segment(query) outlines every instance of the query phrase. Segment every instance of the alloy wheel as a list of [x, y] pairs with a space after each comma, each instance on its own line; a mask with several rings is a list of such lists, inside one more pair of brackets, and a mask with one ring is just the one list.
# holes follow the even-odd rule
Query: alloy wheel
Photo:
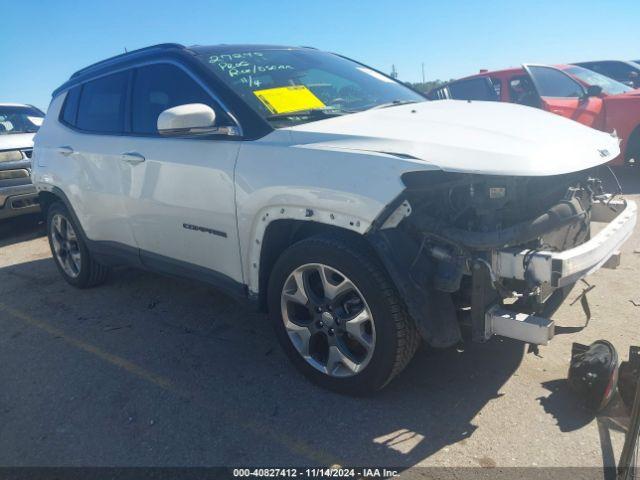
[[68, 276], [75, 278], [79, 275], [81, 267], [81, 254], [77, 236], [73, 227], [66, 217], [58, 213], [53, 216], [51, 223], [51, 236], [53, 247], [53, 252], [60, 266]]
[[352, 376], [362, 371], [370, 361], [375, 347], [375, 327], [370, 308], [355, 284], [345, 275], [334, 268], [321, 264], [315, 263], [300, 266], [291, 273], [285, 282], [281, 295], [281, 311], [285, 328], [292, 343], [298, 352], [310, 365], [329, 376], [338, 377]]

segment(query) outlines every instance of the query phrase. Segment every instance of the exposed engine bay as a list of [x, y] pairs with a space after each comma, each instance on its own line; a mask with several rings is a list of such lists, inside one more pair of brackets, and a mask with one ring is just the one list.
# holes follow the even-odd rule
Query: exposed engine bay
[[[408, 309], [417, 322], [425, 340], [434, 346], [448, 346], [460, 341], [460, 323], [471, 325], [473, 340], [484, 342], [492, 332], [486, 322], [488, 309], [496, 307], [526, 315], [550, 316], [560, 305], [577, 279], [569, 285], [559, 287], [530, 274], [528, 262], [539, 252], [562, 252], [581, 245], [590, 239], [593, 206], [597, 204], [606, 208], [613, 197], [604, 191], [599, 174], [608, 173], [606, 166], [562, 175], [529, 177], [500, 176], [439, 172], [416, 172], [403, 175], [403, 181], [407, 188], [381, 215], [369, 237], [405, 297]], [[521, 263], [522, 275], [501, 275], [498, 260], [509, 259], [509, 252], [513, 252], [513, 260]]]

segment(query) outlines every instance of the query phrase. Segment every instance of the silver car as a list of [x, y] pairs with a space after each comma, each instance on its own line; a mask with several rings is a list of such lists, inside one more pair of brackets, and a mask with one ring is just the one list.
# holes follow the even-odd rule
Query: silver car
[[38, 197], [30, 178], [33, 143], [33, 138], [44, 118], [44, 113], [32, 105], [0, 103], [0, 220], [28, 213], [39, 212]]

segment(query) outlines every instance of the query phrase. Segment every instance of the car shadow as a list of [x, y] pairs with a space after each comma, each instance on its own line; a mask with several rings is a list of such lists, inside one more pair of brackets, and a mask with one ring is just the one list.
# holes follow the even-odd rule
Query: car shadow
[[[463, 354], [454, 349], [436, 350], [421, 348], [405, 371], [382, 391], [372, 396], [355, 398], [328, 392], [305, 381], [281, 352], [266, 316], [199, 284], [128, 269], [117, 271], [105, 286], [78, 292], [63, 281], [50, 258], [0, 268], [0, 311], [23, 311], [22, 317], [50, 323], [61, 332], [72, 332], [71, 353], [76, 345], [89, 340], [108, 357], [113, 353], [155, 375], [162, 375], [182, 385], [201, 404], [212, 408], [203, 412], [194, 407], [180, 416], [180, 436], [169, 432], [158, 439], [162, 452], [172, 451], [177, 457], [184, 445], [204, 448], [206, 441], [184, 425], [215, 421], [224, 411], [231, 411], [236, 419], [256, 419], [260, 427], [251, 431], [292, 439], [269, 446], [268, 457], [262, 457], [258, 447], [246, 459], [231, 459], [230, 464], [288, 465], [298, 463], [287, 445], [308, 445], [307, 451], [323, 452], [343, 465], [386, 465], [404, 469], [417, 464], [442, 449], [471, 437], [476, 430], [473, 420], [489, 401], [501, 396], [501, 388], [517, 369], [524, 355], [524, 343], [496, 337], [485, 344], [467, 344]], [[110, 445], [99, 437], [113, 435], [120, 427], [113, 424], [109, 434], [90, 424], [79, 426], [78, 439], [85, 437], [89, 445], [104, 442], [102, 457], [122, 466], [116, 454], [109, 458]], [[109, 394], [136, 397], [130, 401], [142, 409], [154, 408], [155, 402], [185, 403], [182, 399], [155, 398], [151, 390], [137, 389]], [[67, 415], [119, 415], [108, 410], [122, 408], [109, 403], [97, 414], [94, 405], [102, 400], [93, 398], [89, 387], [83, 412]], [[102, 373], [87, 369], [83, 382], [104, 393]], [[61, 394], [76, 387], [64, 380], [49, 387]], [[237, 436], [239, 427], [234, 424], [216, 434], [223, 438]], [[161, 460], [150, 458], [145, 461], [184, 464], [185, 458], [164, 456]], [[211, 464], [212, 458], [187, 457], [197, 464]], [[256, 437], [242, 441], [264, 446], [264, 439]], [[558, 414], [572, 416], [570, 405], [563, 405]], [[113, 390], [126, 389], [126, 383], [119, 379]], [[83, 442], [78, 440], [76, 454], [81, 458]], [[306, 457], [303, 464], [325, 462]], [[78, 366], [77, 360], [72, 367], [55, 366], [58, 371]], [[65, 410], [60, 404], [49, 407]], [[41, 412], [32, 412], [36, 421]], [[39, 288], [24, 288], [35, 283]], [[9, 287], [6, 279], [16, 283]], [[72, 463], [74, 457], [62, 459]]]
[[12, 245], [18, 243], [34, 239], [46, 235], [45, 226], [40, 213], [35, 214], [24, 215], [0, 221], [0, 248]]

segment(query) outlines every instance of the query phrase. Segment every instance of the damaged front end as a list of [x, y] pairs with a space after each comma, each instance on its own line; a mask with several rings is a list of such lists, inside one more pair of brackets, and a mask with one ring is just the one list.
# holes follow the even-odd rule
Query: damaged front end
[[[447, 347], [461, 341], [460, 324], [470, 324], [473, 341], [485, 341], [495, 334], [543, 345], [554, 336], [554, 323], [548, 319], [564, 300], [575, 282], [616, 258], [620, 247], [632, 233], [636, 218], [636, 205], [632, 202], [617, 201], [604, 192], [596, 168], [583, 171], [551, 176], [495, 176], [437, 171], [408, 173], [402, 176], [406, 189], [378, 217], [368, 236], [396, 284], [424, 339], [432, 346]], [[599, 233], [593, 234], [595, 224], [606, 224]]]

